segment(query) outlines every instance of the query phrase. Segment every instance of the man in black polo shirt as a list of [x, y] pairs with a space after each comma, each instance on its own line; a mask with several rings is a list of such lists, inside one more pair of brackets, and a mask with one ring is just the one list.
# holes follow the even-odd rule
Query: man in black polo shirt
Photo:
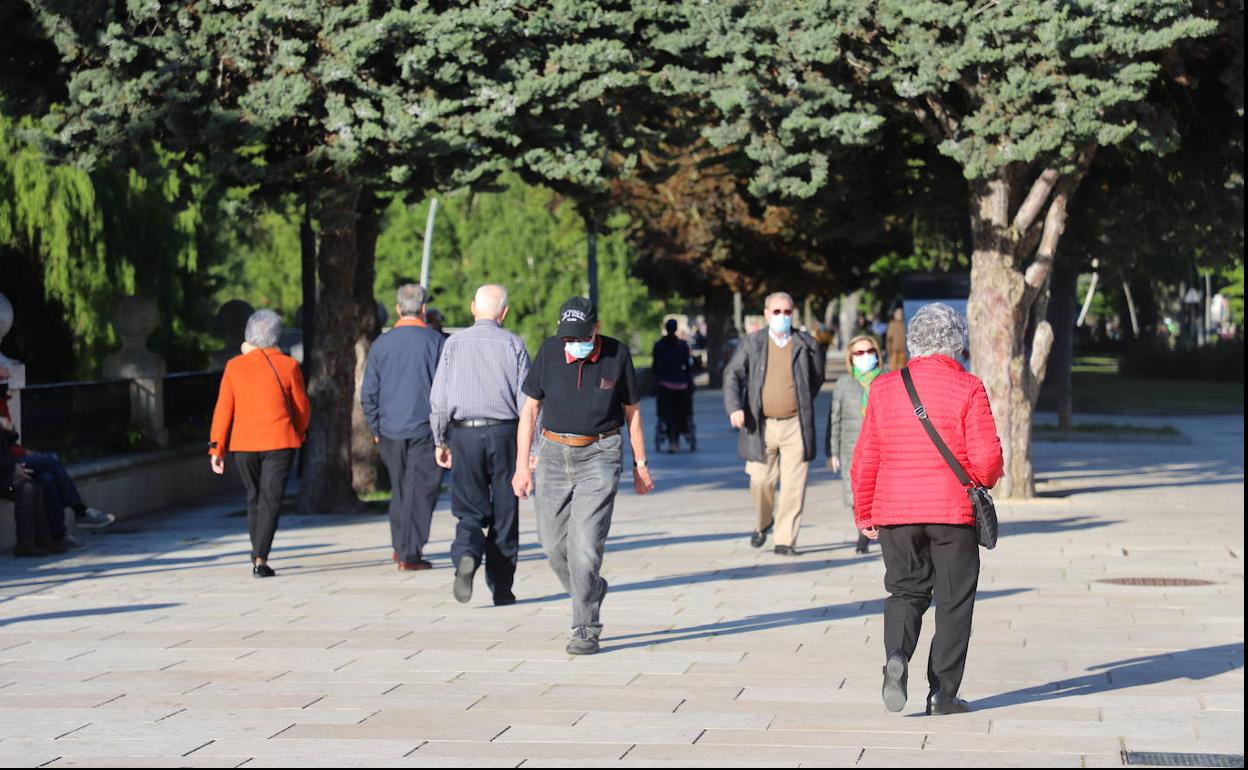
[[[566, 649], [569, 654], [593, 654], [599, 650], [600, 609], [608, 584], [599, 574], [622, 468], [622, 429], [626, 423], [634, 459], [633, 482], [637, 494], [646, 494], [655, 488], [646, 461], [639, 392], [631, 355], [620, 341], [600, 335], [595, 307], [586, 299], [576, 296], [563, 303], [557, 335], [544, 341], [533, 361], [522, 391], [529, 397], [522, 408], [517, 439], [517, 458], [529, 457], [540, 410], [544, 437], [536, 467], [536, 503], [539, 537], [551, 567], [573, 601], [572, 637]], [[525, 500], [535, 487], [529, 463], [519, 462], [512, 482], [516, 495]]]

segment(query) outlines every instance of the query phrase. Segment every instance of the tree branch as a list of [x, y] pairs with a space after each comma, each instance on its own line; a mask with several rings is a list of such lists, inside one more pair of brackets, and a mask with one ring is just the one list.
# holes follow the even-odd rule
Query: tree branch
[[945, 105], [938, 96], [927, 94], [925, 100], [927, 105], [943, 130], [947, 138], [952, 139], [956, 136], [960, 121]]
[[1017, 212], [1013, 222], [1013, 228], [1020, 237], [1026, 233], [1039, 215], [1048, 199], [1050, 194], [1060, 178], [1060, 174], [1056, 169], [1047, 168], [1040, 175], [1033, 184], [1025, 200]]
[[1038, 393], [1047, 372], [1047, 367], [1054, 338], [1054, 334], [1051, 324], [1046, 320], [1041, 322], [1037, 325], [1034, 335], [1031, 354], [1028, 364], [1030, 379], [1027, 386], [1029, 398], [1033, 398]]
[[[1060, 238], [1065, 228], [1069, 200], [1086, 174], [1096, 150], [1095, 146], [1089, 146], [1079, 151], [1074, 171], [1061, 177], [1055, 185], [1052, 200], [1046, 213], [1044, 225], [1035, 259], [1027, 269], [1024, 275], [1027, 291], [1034, 294], [1043, 290], [1051, 271]], [[1025, 257], [1025, 252], [1019, 255]]]

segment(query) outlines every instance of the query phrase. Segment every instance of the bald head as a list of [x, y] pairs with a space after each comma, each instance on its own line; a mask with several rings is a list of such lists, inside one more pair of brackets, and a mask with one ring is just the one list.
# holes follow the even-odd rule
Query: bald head
[[508, 310], [508, 291], [501, 285], [488, 284], [478, 288], [471, 309], [475, 320], [493, 320], [501, 323]]

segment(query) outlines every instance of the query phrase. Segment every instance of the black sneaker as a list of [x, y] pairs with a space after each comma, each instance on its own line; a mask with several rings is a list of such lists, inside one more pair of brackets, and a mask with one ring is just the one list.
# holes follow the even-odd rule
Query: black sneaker
[[[907, 697], [908, 663], [902, 655], [894, 654], [889, 657], [883, 669], [884, 679], [882, 689], [882, 697], [887, 710], [891, 712], [899, 712], [905, 708]], [[929, 698], [929, 714], [931, 707]]]
[[465, 555], [460, 558], [457, 567], [453, 587], [453, 594], [458, 603], [467, 603], [471, 600], [476, 566], [473, 557], [469, 555]]
[[587, 628], [581, 627], [574, 630], [572, 637], [566, 648], [566, 652], [571, 655], [589, 655], [596, 654], [600, 648], [598, 638]]
[[945, 715], [966, 713], [971, 710], [967, 701], [937, 691], [929, 694], [925, 712], [929, 715]]
[[270, 578], [275, 576], [276, 574], [274, 570], [266, 564], [256, 564], [253, 568], [253, 577], [258, 578]]
[[771, 530], [773, 526], [769, 526], [761, 531], [755, 531], [751, 534], [750, 543], [753, 548], [760, 548], [765, 544], [768, 534]]

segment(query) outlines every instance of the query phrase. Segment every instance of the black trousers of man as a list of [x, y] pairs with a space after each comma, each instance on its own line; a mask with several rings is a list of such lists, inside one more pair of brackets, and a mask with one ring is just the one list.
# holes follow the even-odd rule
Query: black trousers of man
[[452, 512], [458, 520], [455, 539], [451, 551], [453, 564], [458, 565], [462, 556], [469, 555], [478, 567], [484, 562], [487, 583], [496, 602], [511, 600], [519, 548], [518, 500], [512, 490], [511, 480], [516, 468], [516, 423], [479, 427], [453, 427], [449, 436], [453, 462], [452, 487]]
[[884, 636], [886, 655], [901, 654], [909, 661], [914, 654], [920, 633], [923, 615], [934, 599], [936, 606], [936, 629], [932, 641], [927, 672], [930, 691], [956, 696], [961, 685], [969, 645], [980, 564], [977, 538], [973, 526], [919, 524], [880, 527], [879, 539], [886, 568], [885, 585], [890, 595], [885, 601]]
[[247, 496], [247, 511], [253, 563], [256, 559], [268, 560], [280, 517], [280, 509], [288, 477], [295, 460], [296, 449], [281, 449], [258, 452], [238, 452], [234, 454]]
[[443, 473], [436, 461], [432, 434], [428, 433], [417, 438], [399, 439], [379, 438], [379, 453], [388, 470], [392, 492], [389, 513], [393, 547], [402, 562], [415, 563], [423, 559], [423, 550], [429, 538], [433, 511], [437, 504]]

